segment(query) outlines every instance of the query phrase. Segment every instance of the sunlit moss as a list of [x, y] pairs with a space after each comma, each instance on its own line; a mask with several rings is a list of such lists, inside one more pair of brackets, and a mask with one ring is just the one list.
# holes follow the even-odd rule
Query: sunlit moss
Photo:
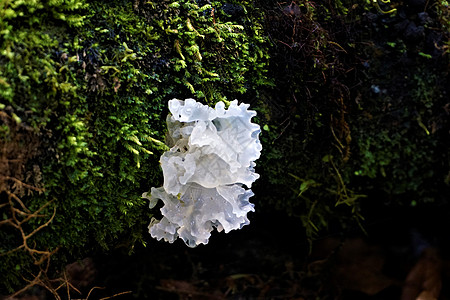
[[[210, 103], [233, 98], [266, 83], [267, 39], [261, 35], [260, 14], [256, 8], [238, 4], [239, 18], [233, 18], [220, 8], [225, 4], [219, 1], [199, 6], [195, 1], [158, 1], [154, 3], [141, 1], [36, 0], [32, 1], [13, 0], [0, 2], [0, 108], [30, 126], [39, 133], [41, 141], [38, 155], [23, 168], [39, 165], [46, 193], [22, 196], [28, 207], [36, 209], [48, 201], [53, 201], [57, 212], [50, 226], [35, 235], [35, 246], [51, 250], [60, 249], [52, 258], [53, 267], [58, 269], [69, 259], [76, 259], [85, 254], [122, 245], [131, 251], [136, 241], [141, 241], [150, 213], [141, 194], [152, 186], [157, 186], [161, 177], [158, 159], [165, 147], [163, 143], [167, 99], [196, 97]], [[9, 262], [0, 264], [1, 293], [8, 293], [24, 284], [21, 274], [38, 274], [41, 266], [33, 266], [30, 259], [19, 250], [0, 258]], [[20, 242], [11, 231], [0, 231], [1, 252], [5, 253]], [[40, 225], [38, 221], [30, 221], [28, 226], [35, 227]]]

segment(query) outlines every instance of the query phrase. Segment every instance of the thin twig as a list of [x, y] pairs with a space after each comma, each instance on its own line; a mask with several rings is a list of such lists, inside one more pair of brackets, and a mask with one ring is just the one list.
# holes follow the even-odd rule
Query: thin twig
[[43, 190], [43, 189], [36, 187], [33, 186], [25, 183], [18, 179], [17, 178], [8, 176], [0, 175], [0, 179], [11, 180], [15, 182], [20, 184], [20, 185], [24, 187], [38, 192], [42, 192]]
[[91, 288], [86, 298], [86, 300], [88, 300], [88, 299], [90, 296], [93, 290], [98, 289], [106, 289], [103, 287], [94, 287], [92, 288]]
[[99, 300], [104, 300], [113, 298], [121, 295], [128, 294], [132, 293], [132, 291], [125, 291], [127, 292], [122, 292], [108, 297], [102, 298]]
[[15, 195], [15, 194], [8, 191], [7, 190], [8, 198], [8, 199], [10, 203], [11, 207], [13, 207], [12, 203], [11, 202], [11, 198], [12, 198], [18, 202], [19, 204], [25, 211], [30, 212], [31, 212], [24, 204], [19, 197]]
[[[47, 215], [39, 215], [40, 212], [54, 201], [49, 201], [42, 206], [36, 211], [35, 212], [28, 215], [27, 218], [26, 218], [20, 222], [20, 225], [26, 222], [32, 218], [37, 217], [44, 217]], [[53, 215], [52, 219], [54, 217]], [[56, 207], [55, 208], [56, 210]]]
[[54, 211], [52, 217], [45, 223], [37, 228], [32, 232], [26, 236], [24, 237], [27, 239], [34, 235], [34, 234], [50, 224], [54, 218], [56, 214], [56, 207], [54, 207]]

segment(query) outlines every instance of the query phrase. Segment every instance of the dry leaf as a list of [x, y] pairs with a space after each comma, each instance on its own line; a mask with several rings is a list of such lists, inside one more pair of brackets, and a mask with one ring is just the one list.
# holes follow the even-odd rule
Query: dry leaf
[[433, 300], [438, 299], [442, 286], [442, 280], [441, 276], [442, 262], [436, 249], [432, 248], [426, 248], [423, 252], [420, 258], [411, 270], [406, 278], [402, 292], [402, 296], [401, 300]]
[[380, 247], [370, 245], [360, 238], [354, 239], [347, 239], [340, 250], [339, 259], [335, 276], [342, 288], [359, 291], [369, 295], [374, 295], [392, 285], [395, 285], [396, 282], [382, 273], [382, 271], [385, 260]]

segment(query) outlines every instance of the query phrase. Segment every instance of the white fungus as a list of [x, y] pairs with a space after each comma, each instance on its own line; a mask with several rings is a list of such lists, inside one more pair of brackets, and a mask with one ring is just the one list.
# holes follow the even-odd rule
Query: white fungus
[[152, 219], [148, 229], [152, 237], [172, 243], [179, 237], [191, 248], [201, 244], [207, 244], [213, 228], [227, 233], [231, 230], [241, 228], [249, 223], [247, 213], [254, 210], [254, 206], [248, 201], [253, 194], [249, 187], [260, 176], [254, 172], [255, 160], [259, 158], [262, 147], [259, 140], [260, 126], [251, 122], [251, 118], [255, 116], [256, 112], [248, 109], [248, 104], [238, 104], [237, 100], [232, 101], [226, 110], [223, 102], [216, 103], [215, 110], [192, 99], [180, 100], [174, 99], [169, 101], [170, 115], [166, 118], [169, 133], [168, 142], [171, 149], [163, 154], [160, 160], [164, 176], [164, 186], [159, 188], [152, 188], [150, 198], [145, 192], [142, 197], [150, 199], [150, 208], [154, 207], [159, 199], [165, 204], [161, 209], [163, 217], [160, 221]]

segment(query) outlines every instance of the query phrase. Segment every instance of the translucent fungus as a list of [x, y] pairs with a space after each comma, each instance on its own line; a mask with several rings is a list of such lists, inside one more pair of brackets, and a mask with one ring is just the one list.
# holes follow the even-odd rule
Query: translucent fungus
[[224, 103], [219, 102], [214, 109], [192, 99], [180, 100], [174, 99], [169, 101], [169, 114], [167, 121], [171, 149], [163, 154], [160, 159], [164, 177], [164, 187], [151, 189], [151, 197], [144, 192], [143, 197], [150, 199], [150, 208], [154, 206], [159, 199], [165, 204], [161, 209], [163, 217], [160, 221], [153, 219], [149, 226], [150, 235], [159, 240], [163, 239], [171, 243], [179, 237], [190, 247], [207, 243], [213, 229], [228, 232], [248, 224], [247, 212], [255, 210], [249, 199], [253, 194], [249, 187], [260, 176], [254, 172], [255, 160], [259, 158], [262, 147], [259, 140], [260, 127], [250, 121], [256, 112], [248, 109], [248, 104], [238, 104], [237, 100], [232, 101], [226, 110]]

